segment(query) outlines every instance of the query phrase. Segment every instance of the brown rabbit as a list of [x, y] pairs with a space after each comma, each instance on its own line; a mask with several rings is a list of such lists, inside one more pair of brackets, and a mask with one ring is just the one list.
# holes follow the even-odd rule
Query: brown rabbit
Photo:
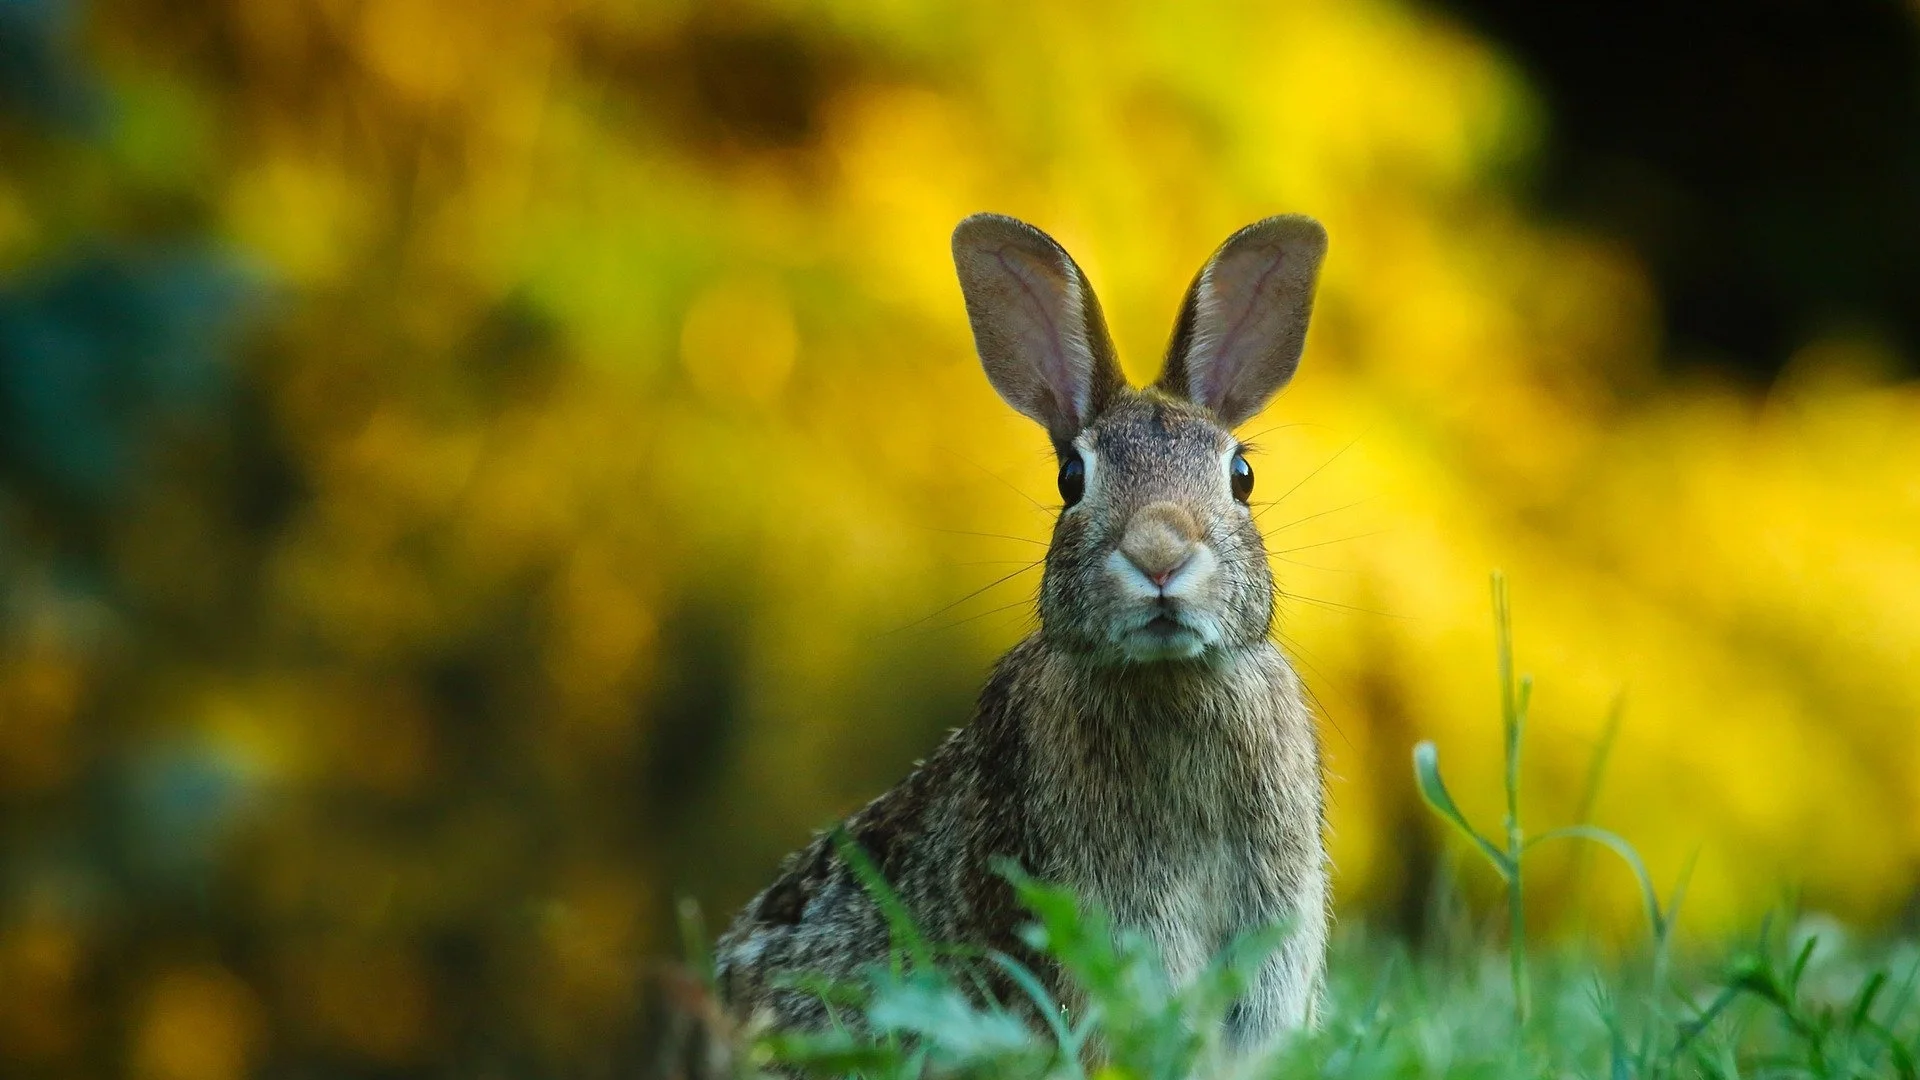
[[[1107, 909], [1115, 924], [1153, 938], [1178, 986], [1239, 932], [1285, 921], [1293, 931], [1228, 1019], [1232, 1043], [1258, 1047], [1278, 1032], [1313, 1023], [1323, 976], [1328, 915], [1322, 772], [1317, 734], [1296, 673], [1270, 639], [1275, 590], [1263, 541], [1247, 507], [1254, 475], [1231, 429], [1253, 416], [1290, 380], [1301, 354], [1326, 237], [1319, 224], [1300, 215], [1269, 218], [1235, 233], [1209, 259], [1186, 293], [1161, 379], [1143, 391], [1126, 385], [1091, 287], [1069, 255], [1045, 233], [1009, 217], [977, 214], [957, 226], [952, 247], [976, 345], [990, 381], [1009, 405], [1046, 427], [1059, 459], [1061, 499], [1039, 598], [1040, 628], [997, 663], [971, 724], [955, 732], [903, 781], [846, 820], [846, 832], [870, 855], [931, 941], [1001, 949], [1032, 961], [1016, 935], [1026, 918], [993, 863], [1003, 856]], [[845, 979], [888, 956], [888, 926], [827, 835], [787, 859], [777, 880], [743, 909], [717, 946], [721, 993], [738, 1012], [782, 1027], [824, 1024], [823, 1005], [787, 981], [807, 972]], [[1037, 972], [1071, 1009], [1076, 997], [1044, 964]]]

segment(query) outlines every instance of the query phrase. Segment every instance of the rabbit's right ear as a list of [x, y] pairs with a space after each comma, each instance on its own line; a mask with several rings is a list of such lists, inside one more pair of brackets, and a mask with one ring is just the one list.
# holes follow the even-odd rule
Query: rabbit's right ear
[[1320, 266], [1327, 250], [1327, 233], [1317, 221], [1301, 215], [1285, 215], [1262, 220], [1235, 233], [1210, 257], [1190, 287], [1178, 317], [1165, 368], [1156, 386], [1210, 409], [1224, 426], [1231, 429], [1260, 411], [1291, 378], [1302, 354]]
[[1007, 404], [1046, 427], [1056, 444], [1067, 445], [1125, 386], [1098, 303], [1079, 268], [1060, 245], [1036, 228], [1004, 215], [976, 214], [959, 223], [952, 240], [954, 258], [978, 353], [991, 383]]

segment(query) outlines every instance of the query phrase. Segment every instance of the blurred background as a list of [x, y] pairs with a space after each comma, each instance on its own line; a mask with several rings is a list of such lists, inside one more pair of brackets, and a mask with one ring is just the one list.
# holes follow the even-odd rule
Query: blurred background
[[[1663, 883], [1697, 857], [1683, 933], [1701, 941], [1744, 932], [1786, 893], [1870, 930], [1914, 925], [1920, 892], [1920, 6], [1888, 2], [1549, 5], [1491, 0], [1144, 3], [587, 0], [0, 0], [0, 1073], [188, 1078], [600, 1075], [642, 957], [674, 952], [674, 897], [696, 897], [716, 930], [808, 833], [888, 786], [969, 710], [992, 659], [1026, 631], [1054, 494], [1045, 438], [994, 398], [974, 360], [946, 243], [960, 216], [990, 208], [1040, 223], [1087, 268], [1135, 380], [1154, 375], [1181, 289], [1210, 249], [1236, 227], [1277, 211], [1315, 214], [1333, 236], [1314, 329], [1296, 384], [1248, 428], [1284, 601], [1280, 630], [1322, 707], [1341, 916], [1417, 937], [1449, 849], [1409, 784], [1410, 744], [1436, 738], [1457, 797], [1483, 823], [1497, 822], [1499, 735], [1487, 572], [1511, 575], [1521, 667], [1538, 676], [1525, 811], [1543, 825], [1589, 816], [1635, 840]], [[1613, 865], [1540, 864], [1541, 937], [1635, 941], [1634, 894]]]

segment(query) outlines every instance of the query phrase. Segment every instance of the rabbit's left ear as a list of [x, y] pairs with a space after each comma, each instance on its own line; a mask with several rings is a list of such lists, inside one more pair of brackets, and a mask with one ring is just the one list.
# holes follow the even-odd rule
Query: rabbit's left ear
[[980, 359], [993, 386], [1012, 407], [1045, 426], [1056, 445], [1066, 446], [1125, 386], [1097, 300], [1080, 269], [1062, 247], [1045, 233], [1014, 218], [979, 213], [961, 222], [952, 236], [953, 255]]
[[1324, 228], [1311, 218], [1287, 214], [1262, 220], [1235, 233], [1207, 261], [1190, 287], [1177, 320], [1165, 367], [1157, 387], [1210, 409], [1224, 427], [1233, 428], [1259, 412], [1292, 377], [1302, 353], [1319, 270], [1328, 244]]

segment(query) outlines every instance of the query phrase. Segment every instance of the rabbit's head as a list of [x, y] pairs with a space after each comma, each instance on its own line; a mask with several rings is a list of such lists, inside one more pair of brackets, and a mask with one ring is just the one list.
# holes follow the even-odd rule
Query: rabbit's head
[[1301, 215], [1269, 218], [1233, 234], [1204, 264], [1182, 303], [1162, 377], [1151, 387], [1135, 391], [1122, 376], [1096, 299], [1079, 267], [1051, 237], [1010, 217], [982, 214], [964, 220], [953, 235], [954, 256], [979, 354], [994, 388], [1015, 409], [1046, 427], [1059, 457], [1062, 506], [1050, 545], [1040, 599], [1042, 633], [1051, 645], [1105, 664], [1192, 659], [1265, 640], [1273, 615], [1273, 583], [1264, 544], [1248, 507], [1254, 474], [1232, 429], [1259, 412], [1290, 379], [1301, 354], [1326, 237], [1318, 223]]

